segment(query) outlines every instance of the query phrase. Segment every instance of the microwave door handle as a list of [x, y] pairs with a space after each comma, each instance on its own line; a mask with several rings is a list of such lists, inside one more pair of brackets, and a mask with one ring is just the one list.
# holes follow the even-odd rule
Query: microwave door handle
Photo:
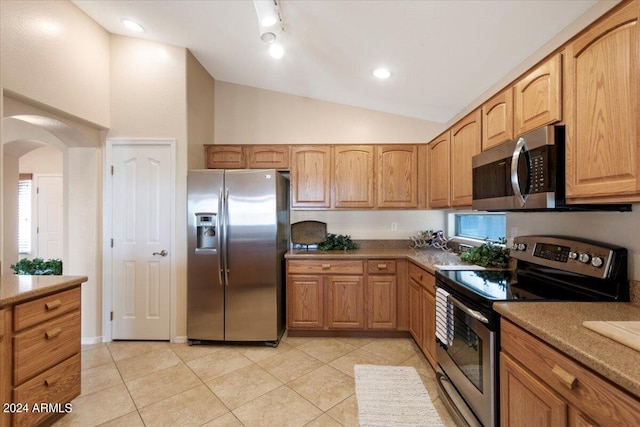
[[518, 170], [519, 158], [522, 151], [525, 146], [525, 139], [522, 137], [520, 137], [517, 142], [514, 151], [512, 155], [511, 166], [511, 183], [514, 194], [520, 204], [521, 205], [517, 207], [525, 207], [525, 200], [522, 194], [521, 188], [519, 183]]

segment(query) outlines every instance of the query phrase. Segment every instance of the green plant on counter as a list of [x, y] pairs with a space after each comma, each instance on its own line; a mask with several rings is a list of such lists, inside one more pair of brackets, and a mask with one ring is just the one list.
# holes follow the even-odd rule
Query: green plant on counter
[[328, 233], [327, 236], [327, 240], [324, 242], [319, 244], [318, 249], [327, 251], [334, 250], [347, 250], [358, 249], [360, 246], [352, 241], [349, 235], [339, 235]]
[[460, 258], [464, 261], [485, 267], [504, 268], [508, 266], [510, 258], [509, 256], [510, 250], [503, 246], [506, 242], [506, 238], [502, 237], [497, 243], [493, 242], [487, 241], [478, 247], [472, 248], [468, 251], [460, 254]]
[[27, 258], [23, 258], [16, 263], [10, 266], [17, 275], [62, 275], [62, 260], [58, 259], [51, 259], [45, 260], [41, 258], [35, 258], [32, 260]]

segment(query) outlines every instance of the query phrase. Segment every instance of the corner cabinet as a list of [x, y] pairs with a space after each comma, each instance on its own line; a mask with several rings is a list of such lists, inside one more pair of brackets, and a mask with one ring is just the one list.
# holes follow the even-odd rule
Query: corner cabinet
[[451, 128], [450, 144], [451, 150], [450, 154], [451, 158], [450, 181], [451, 185], [451, 207], [471, 207], [472, 201], [472, 157], [481, 152], [481, 140], [482, 136], [481, 129], [481, 110], [478, 109], [461, 120]]
[[566, 155], [566, 198], [571, 203], [640, 202], [640, 87], [638, 80], [640, 69], [640, 29], [638, 23], [640, 12], [640, 1], [632, 1], [590, 28], [566, 47], [565, 54], [566, 81], [565, 91]]
[[428, 195], [430, 209], [451, 207], [450, 198], [450, 141], [450, 131], [447, 131], [428, 143], [428, 149], [429, 153], [428, 158], [428, 189], [429, 187]]
[[291, 148], [291, 208], [330, 208], [331, 204], [331, 146], [319, 146], [296, 146]]
[[377, 207], [384, 208], [417, 208], [418, 204], [418, 150], [416, 145], [378, 145], [376, 149], [378, 175], [378, 182]]
[[555, 427], [562, 426], [640, 426], [640, 399], [611, 384], [605, 379], [509, 321], [501, 319], [500, 387], [500, 410], [501, 426], [521, 425], [522, 420], [531, 420], [531, 425]]

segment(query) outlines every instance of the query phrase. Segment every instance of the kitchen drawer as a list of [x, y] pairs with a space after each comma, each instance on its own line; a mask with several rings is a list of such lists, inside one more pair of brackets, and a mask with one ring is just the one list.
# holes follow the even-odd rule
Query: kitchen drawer
[[20, 384], [25, 381], [76, 353], [80, 353], [80, 311], [76, 310], [36, 326], [30, 329], [14, 335], [13, 357], [14, 361], [14, 384]]
[[409, 277], [418, 283], [423, 287], [429, 292], [435, 296], [435, 276], [431, 274], [425, 270], [410, 262], [408, 267], [409, 273]]
[[512, 356], [516, 359], [571, 404], [601, 425], [640, 425], [640, 400], [618, 388], [602, 377], [523, 330], [508, 321], [501, 320], [501, 328], [502, 351]]
[[288, 264], [288, 274], [363, 274], [363, 260], [290, 260]]
[[[52, 409], [57, 412], [66, 410], [64, 405], [81, 394], [81, 369], [80, 354], [78, 353], [68, 359], [46, 371], [14, 389], [12, 402], [29, 404], [29, 413], [13, 414], [14, 426], [31, 426], [36, 425], [51, 414]], [[38, 403], [55, 404], [60, 405], [43, 412], [34, 412], [32, 405]]]
[[16, 305], [14, 308], [14, 327], [16, 332], [29, 327], [48, 320], [69, 311], [80, 309], [81, 293], [80, 287], [77, 288], [42, 297], [31, 301]]
[[396, 274], [396, 260], [367, 260], [367, 270], [368, 274]]

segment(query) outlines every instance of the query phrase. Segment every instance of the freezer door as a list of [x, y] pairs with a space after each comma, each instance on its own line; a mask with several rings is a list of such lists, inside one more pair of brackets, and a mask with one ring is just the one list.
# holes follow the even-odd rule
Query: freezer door
[[226, 204], [228, 208], [227, 219], [226, 263], [228, 282], [226, 287], [225, 312], [225, 340], [230, 341], [276, 341], [279, 337], [279, 322], [282, 317], [277, 314], [282, 308], [279, 299], [282, 283], [280, 272], [282, 255], [278, 250], [278, 233], [277, 184], [282, 178], [275, 170], [239, 170], [225, 172], [225, 187], [228, 192]]
[[221, 223], [223, 210], [221, 194], [223, 189], [223, 171], [206, 170], [188, 171], [187, 183], [188, 187], [187, 227], [188, 241], [187, 270], [187, 337], [191, 340], [224, 340], [224, 289], [221, 269], [222, 265], [221, 248], [223, 239]]

